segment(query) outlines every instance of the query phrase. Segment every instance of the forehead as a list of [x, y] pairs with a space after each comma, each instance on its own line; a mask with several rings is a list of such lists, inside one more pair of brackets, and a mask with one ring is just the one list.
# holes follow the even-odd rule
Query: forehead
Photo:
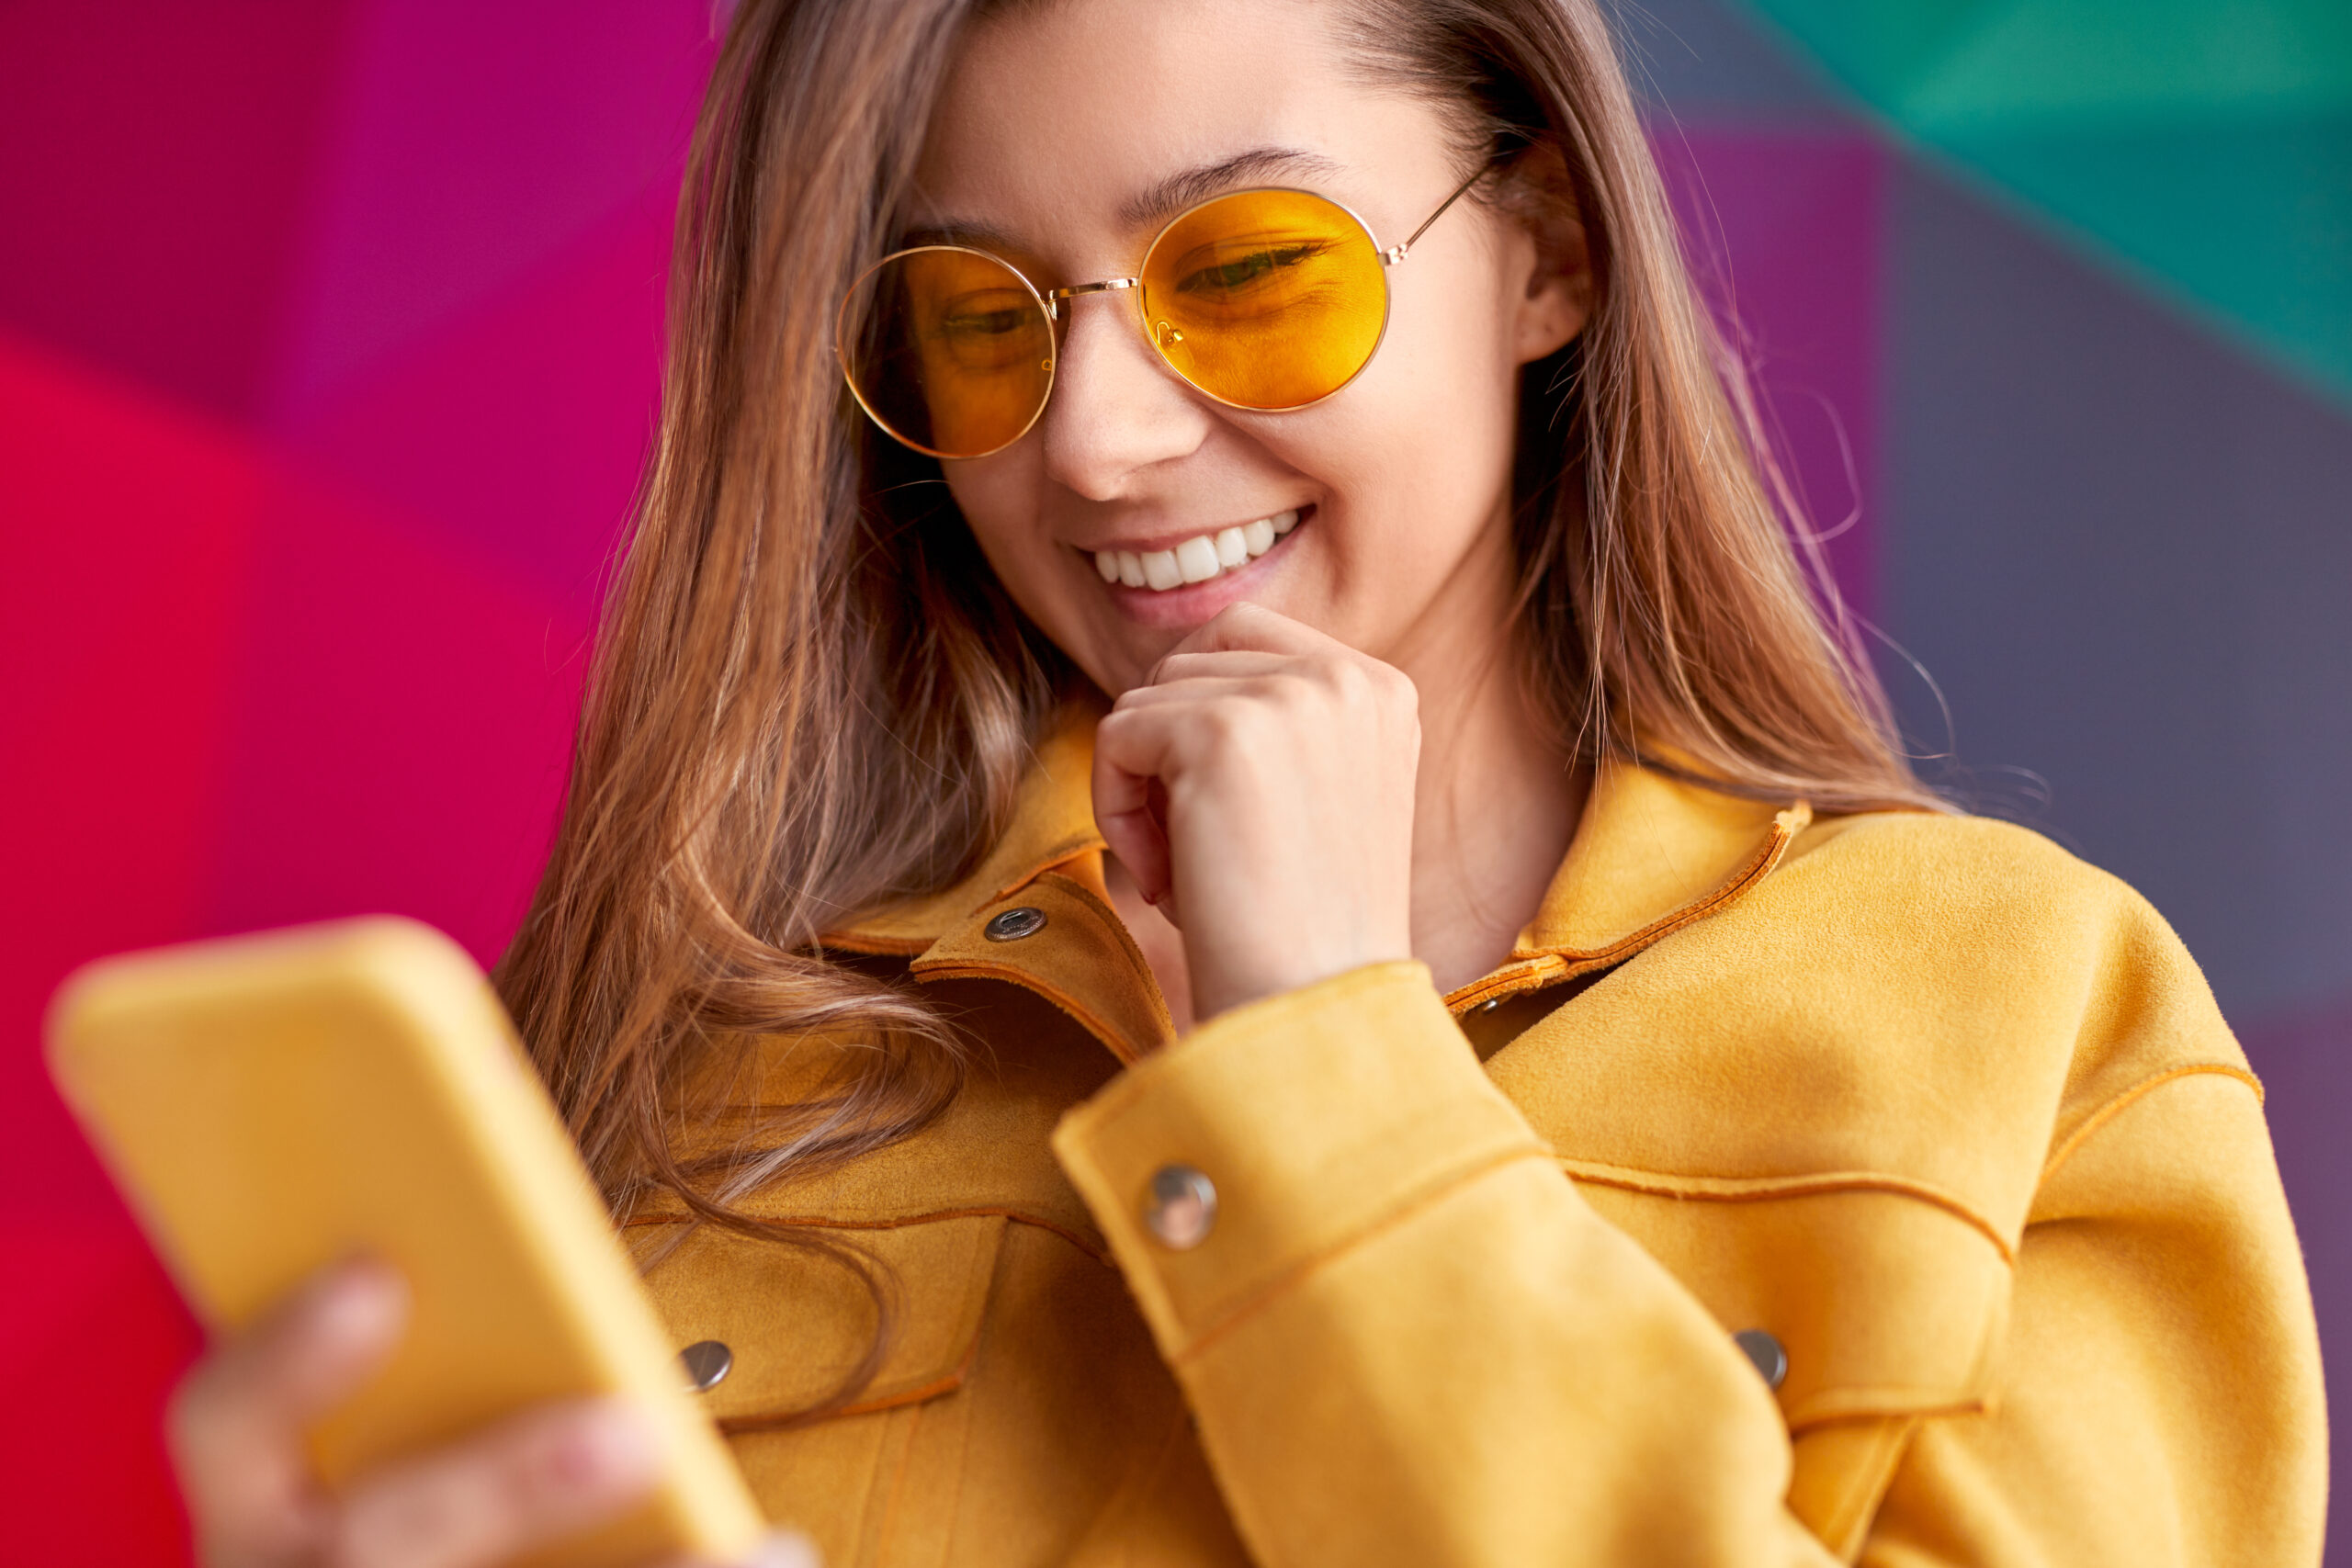
[[1408, 207], [1448, 168], [1442, 125], [1433, 109], [1373, 85], [1353, 69], [1333, 29], [1338, 6], [1304, 0], [1053, 0], [980, 21], [967, 33], [925, 141], [916, 221], [991, 230], [1039, 251], [1123, 241], [1165, 219], [1170, 205], [1242, 185], [1299, 185], [1325, 191], [1385, 211], [1377, 192], [1395, 189]]

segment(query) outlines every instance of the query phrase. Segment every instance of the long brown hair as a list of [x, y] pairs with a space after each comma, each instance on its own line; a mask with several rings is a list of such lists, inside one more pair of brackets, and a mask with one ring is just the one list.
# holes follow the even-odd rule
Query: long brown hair
[[[659, 438], [596, 647], [564, 819], [546, 875], [498, 977], [537, 1062], [617, 1209], [664, 1188], [707, 1220], [835, 1254], [872, 1290], [884, 1331], [833, 1402], [871, 1374], [888, 1320], [885, 1282], [837, 1234], [745, 1218], [737, 1202], [762, 1184], [832, 1167], [919, 1129], [954, 1097], [962, 1066], [953, 1032], [910, 991], [826, 960], [818, 938], [858, 910], [952, 884], [1001, 832], [1027, 756], [1073, 674], [995, 584], [931, 463], [876, 436], [845, 400], [831, 350], [831, 303], [888, 245], [961, 28], [989, 0], [741, 0], [721, 50], [696, 130], [680, 211]], [[1658, 747], [1724, 787], [1838, 808], [1936, 805], [1904, 762], [1865, 657], [1763, 439], [1745, 379], [1695, 298], [1634, 106], [1592, 0], [1340, 0], [1338, 24], [1366, 71], [1445, 107], [1461, 128], [1464, 156], [1563, 174], [1592, 254], [1595, 307], [1580, 340], [1525, 374], [1515, 518], [1524, 638], [1534, 689], [1587, 755]], [[690, 1166], [674, 1152], [683, 1083], [698, 1043], [736, 1034], [855, 1037], [839, 1076], [727, 1159]], [[1503, 178], [1481, 187], [1493, 201], [1544, 199], [1540, 181]]]

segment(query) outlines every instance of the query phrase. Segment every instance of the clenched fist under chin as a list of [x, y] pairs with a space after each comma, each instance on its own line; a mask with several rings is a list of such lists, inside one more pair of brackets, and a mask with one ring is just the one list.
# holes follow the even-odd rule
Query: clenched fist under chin
[[1095, 817], [1108, 845], [1142, 893], [1182, 928], [1195, 1020], [1374, 962], [1410, 956], [1411, 851], [1420, 732], [1415, 685], [1400, 671], [1269, 609], [1234, 604], [1179, 643], [1139, 685], [1121, 695], [1097, 732], [1092, 784]]

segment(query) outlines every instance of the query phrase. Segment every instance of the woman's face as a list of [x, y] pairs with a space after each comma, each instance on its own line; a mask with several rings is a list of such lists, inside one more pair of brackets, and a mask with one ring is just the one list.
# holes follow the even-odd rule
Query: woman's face
[[[1510, 583], [1508, 513], [1519, 365], [1554, 351], [1582, 327], [1582, 281], [1518, 221], [1467, 198], [1444, 213], [1401, 265], [1385, 270], [1392, 300], [1385, 341], [1364, 372], [1331, 398], [1296, 412], [1266, 414], [1225, 407], [1180, 380], [1145, 341], [1131, 292], [1063, 300], [1068, 328], [1050, 404], [1026, 436], [990, 457], [944, 463], [952, 493], [1013, 600], [1108, 694], [1126, 691], [1182, 637], [1238, 599], [1272, 608], [1400, 667], [1476, 651], [1497, 635]], [[1361, 214], [1382, 246], [1403, 241], [1463, 177], [1438, 110], [1364, 83], [1326, 30], [1345, 8], [1282, 0], [1059, 0], [979, 25], [966, 41], [923, 153], [918, 224], [978, 232], [1042, 289], [1134, 274], [1151, 238], [1178, 208], [1226, 190], [1283, 185], [1325, 194]], [[1099, 552], [1153, 554], [1239, 527], [1256, 543], [1293, 514], [1297, 523], [1246, 564], [1165, 591], [1104, 581]]]

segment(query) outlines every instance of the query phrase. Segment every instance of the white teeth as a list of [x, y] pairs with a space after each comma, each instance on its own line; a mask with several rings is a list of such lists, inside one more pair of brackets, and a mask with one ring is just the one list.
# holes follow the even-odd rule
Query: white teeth
[[1295, 509], [1185, 540], [1170, 550], [1145, 552], [1105, 550], [1094, 552], [1097, 570], [1106, 582], [1115, 581], [1130, 588], [1147, 587], [1155, 592], [1165, 592], [1179, 586], [1208, 581], [1268, 551], [1278, 538], [1295, 529], [1300, 515]]

